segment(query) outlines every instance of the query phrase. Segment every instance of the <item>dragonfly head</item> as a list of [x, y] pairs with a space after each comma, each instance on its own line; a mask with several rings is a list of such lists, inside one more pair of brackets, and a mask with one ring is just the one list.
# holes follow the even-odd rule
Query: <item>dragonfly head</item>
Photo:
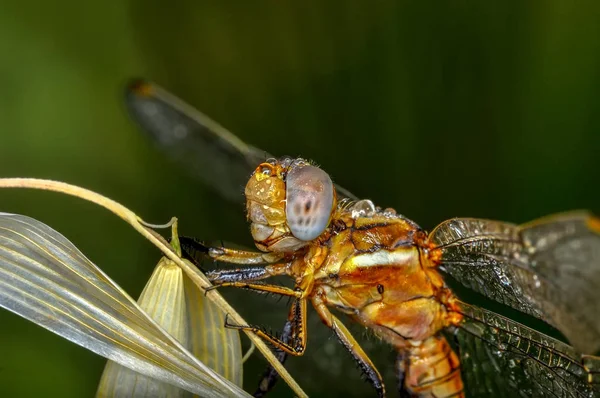
[[286, 158], [271, 159], [256, 168], [245, 188], [248, 218], [251, 223], [251, 231], [256, 244], [260, 250], [274, 252], [292, 252], [316, 239], [327, 230], [337, 203], [335, 190], [331, 179], [327, 173], [303, 159]]

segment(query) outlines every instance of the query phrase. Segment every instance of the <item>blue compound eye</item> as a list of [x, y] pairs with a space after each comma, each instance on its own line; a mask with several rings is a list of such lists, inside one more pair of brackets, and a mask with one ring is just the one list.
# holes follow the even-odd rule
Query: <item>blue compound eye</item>
[[333, 184], [328, 174], [317, 167], [308, 165], [292, 166], [288, 172], [286, 179], [286, 218], [289, 229], [296, 238], [305, 241], [310, 241], [321, 235], [328, 225], [333, 208], [334, 200]]

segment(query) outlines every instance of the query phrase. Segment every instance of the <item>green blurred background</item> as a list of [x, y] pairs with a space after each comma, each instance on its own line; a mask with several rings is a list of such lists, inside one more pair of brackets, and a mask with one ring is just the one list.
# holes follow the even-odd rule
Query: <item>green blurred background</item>
[[[300, 2], [227, 2], [134, 0], [25, 2], [0, 0], [0, 175], [58, 179], [90, 188], [120, 201], [151, 222], [163, 222], [177, 215], [184, 235], [251, 244], [241, 204], [227, 204], [156, 150], [126, 117], [121, 91], [130, 77], [145, 77], [157, 81], [254, 145], [276, 154], [300, 155], [316, 160], [342, 186], [385, 207], [392, 206], [427, 229], [452, 216], [472, 216], [523, 222], [549, 213], [579, 208], [600, 211], [600, 2], [505, 2], [385, 2], [310, 1]], [[160, 254], [116, 217], [88, 203], [51, 193], [6, 190], [0, 193], [0, 211], [20, 213], [37, 218], [63, 233], [132, 295], [138, 297]], [[5, 311], [0, 311], [0, 397], [88, 397], [94, 394], [105, 360]], [[288, 361], [290, 370], [312, 396], [361, 396], [373, 394], [350, 358], [313, 316], [307, 356]], [[282, 326], [287, 306], [244, 292], [227, 294], [252, 322]], [[388, 380], [388, 389], [394, 391], [392, 350], [360, 331], [358, 336]], [[246, 368], [246, 387], [253, 390], [264, 363], [258, 356]], [[278, 385], [274, 395], [290, 396], [286, 386]]]

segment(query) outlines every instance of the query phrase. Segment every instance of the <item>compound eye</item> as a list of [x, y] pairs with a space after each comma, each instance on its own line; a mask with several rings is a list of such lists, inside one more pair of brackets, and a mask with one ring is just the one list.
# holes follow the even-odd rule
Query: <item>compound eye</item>
[[328, 174], [317, 167], [309, 165], [290, 167], [286, 179], [286, 215], [288, 227], [294, 236], [303, 241], [309, 241], [318, 237], [327, 227], [332, 211], [334, 203], [334, 197], [333, 184]]

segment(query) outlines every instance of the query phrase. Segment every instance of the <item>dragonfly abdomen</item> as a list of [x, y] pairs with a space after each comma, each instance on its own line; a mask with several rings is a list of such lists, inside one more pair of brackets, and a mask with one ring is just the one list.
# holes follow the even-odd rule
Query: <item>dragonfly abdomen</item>
[[425, 340], [419, 344], [401, 352], [398, 359], [397, 367], [404, 380], [404, 388], [412, 394], [422, 398], [430, 397], [443, 398], [461, 398], [465, 396], [463, 382], [461, 376], [459, 359], [448, 343], [445, 337], [437, 335]]

